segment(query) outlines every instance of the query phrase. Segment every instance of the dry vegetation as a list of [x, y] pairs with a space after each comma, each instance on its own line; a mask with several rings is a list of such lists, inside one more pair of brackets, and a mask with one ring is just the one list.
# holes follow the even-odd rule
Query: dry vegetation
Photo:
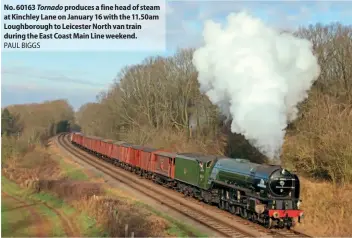
[[[105, 193], [104, 184], [99, 184], [95, 182], [85, 181], [77, 181], [71, 178], [88, 178], [88, 176], [83, 176], [78, 174], [69, 176], [68, 172], [63, 168], [60, 160], [54, 159], [47, 149], [47, 139], [51, 136], [69, 129], [69, 125], [73, 124], [73, 120], [74, 113], [70, 105], [65, 101], [58, 101], [46, 102], [42, 104], [18, 105], [12, 106], [7, 108], [2, 111], [2, 174], [19, 185], [30, 189], [37, 193], [42, 192], [52, 193], [81, 212], [87, 213], [96, 220], [101, 227], [102, 235], [116, 237], [121, 237], [125, 236], [125, 226], [128, 225], [128, 236], [133, 232], [136, 237], [169, 236], [166, 232], [170, 224], [165, 220], [158, 217], [145, 209], [140, 209], [136, 204], [130, 203], [126, 200], [122, 199], [112, 198]], [[68, 165], [71, 173], [73, 165]], [[79, 169], [78, 173], [83, 173]]]
[[133, 231], [135, 236], [140, 237], [169, 236], [165, 232], [169, 225], [165, 220], [156, 216], [150, 212], [144, 209], [140, 209], [136, 204], [127, 202], [129, 200], [121, 199], [107, 195], [104, 189], [104, 184], [96, 182], [84, 181], [76, 181], [66, 177], [66, 172], [59, 166], [59, 161], [52, 158], [46, 149], [35, 148], [33, 151], [29, 152], [22, 158], [17, 158], [7, 162], [6, 166], [3, 170], [3, 174], [10, 179], [23, 187], [31, 188], [35, 192], [48, 192], [54, 194], [61, 199], [75, 208], [79, 211], [84, 212], [96, 219], [97, 224], [101, 225], [102, 233], [114, 237], [125, 237], [125, 226], [128, 225], [128, 237]]
[[[123, 140], [138, 144], [143, 144], [178, 151], [198, 151], [206, 153], [219, 153], [234, 157], [236, 156], [248, 158], [254, 161], [266, 160], [240, 136], [229, 133], [228, 123], [223, 123], [218, 111], [205, 96], [200, 93], [196, 70], [191, 63], [193, 49], [179, 50], [174, 56], [166, 58], [158, 57], [149, 58], [140, 64], [127, 67], [121, 71], [113, 86], [106, 92], [101, 94], [97, 103], [90, 103], [83, 106], [75, 116], [84, 133], [119, 140]], [[352, 213], [352, 208], [346, 199], [352, 196], [350, 185], [352, 179], [352, 27], [337, 24], [317, 25], [299, 29], [296, 34], [312, 41], [321, 66], [322, 72], [309, 94], [309, 98], [300, 107], [300, 117], [289, 126], [282, 156], [283, 164], [307, 178], [302, 180], [302, 191], [303, 207], [306, 211], [306, 218], [303, 228], [311, 231], [318, 235], [342, 236], [352, 234], [352, 229], [347, 215]]]
[[2, 160], [18, 155], [23, 154], [33, 149], [35, 145], [45, 145], [46, 139], [60, 132], [67, 131], [70, 125], [73, 124], [74, 112], [71, 106], [64, 100], [57, 100], [41, 103], [43, 104], [26, 104], [10, 106], [2, 110], [2, 129], [1, 133], [2, 137], [2, 145], [3, 151], [2, 156]]

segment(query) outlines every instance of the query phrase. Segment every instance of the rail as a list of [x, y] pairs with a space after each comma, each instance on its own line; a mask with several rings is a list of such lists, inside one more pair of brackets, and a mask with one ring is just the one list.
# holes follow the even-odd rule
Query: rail
[[221, 213], [217, 214], [207, 211], [201, 207], [196, 206], [196, 200], [192, 201], [176, 196], [165, 188], [144, 179], [139, 179], [137, 175], [134, 174], [101, 160], [96, 156], [88, 153], [72, 145], [67, 137], [68, 133], [62, 133], [57, 138], [57, 142], [59, 146], [77, 158], [103, 172], [113, 178], [127, 185], [135, 190], [144, 194], [151, 198], [176, 211], [198, 222], [220, 234], [226, 237], [239, 237], [237, 238], [263, 236], [270, 237], [309, 237], [309, 236], [293, 230], [270, 230], [244, 219], [233, 215], [233, 221], [229, 222], [217, 217], [217, 215], [223, 216]]

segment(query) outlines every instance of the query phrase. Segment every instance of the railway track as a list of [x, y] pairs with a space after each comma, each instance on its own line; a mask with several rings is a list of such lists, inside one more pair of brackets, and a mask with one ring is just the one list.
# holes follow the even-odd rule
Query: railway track
[[161, 186], [157, 186], [149, 180], [141, 179], [136, 175], [117, 167], [113, 167], [108, 163], [100, 159], [99, 158], [73, 146], [68, 139], [67, 133], [62, 133], [57, 138], [58, 145], [71, 154], [88, 164], [103, 172], [113, 178], [144, 194], [166, 206], [196, 221], [211, 229], [225, 237], [239, 237], [237, 238], [262, 236], [267, 237], [309, 237], [309, 236], [290, 230], [269, 230], [257, 224], [251, 223], [234, 215], [232, 221], [220, 218], [223, 214], [216, 212], [217, 213], [207, 211], [203, 206], [196, 205], [188, 200], [178, 196], [175, 196], [172, 191]]

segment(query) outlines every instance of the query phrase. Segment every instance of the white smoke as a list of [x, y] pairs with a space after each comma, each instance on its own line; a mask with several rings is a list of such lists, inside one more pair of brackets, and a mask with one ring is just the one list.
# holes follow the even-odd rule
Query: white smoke
[[320, 73], [320, 68], [316, 58], [312, 52], [312, 44], [307, 40], [297, 38], [287, 33], [281, 33], [267, 26], [259, 20], [244, 12], [236, 14], [230, 14], [227, 19], [228, 25], [223, 28], [218, 24], [212, 21], [206, 21], [203, 33], [205, 45], [194, 52], [193, 62], [199, 74], [198, 79], [201, 86], [201, 91], [206, 93], [212, 103], [218, 105], [223, 114], [232, 119], [231, 132], [244, 135], [246, 139], [262, 153], [271, 159], [279, 158], [284, 140], [286, 125], [297, 117], [297, 104], [307, 98], [307, 92]]

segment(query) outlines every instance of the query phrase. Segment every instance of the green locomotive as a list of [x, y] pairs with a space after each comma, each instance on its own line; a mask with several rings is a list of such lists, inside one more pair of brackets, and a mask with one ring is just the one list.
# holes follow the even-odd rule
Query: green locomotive
[[122, 142], [107, 143], [102, 139], [82, 135], [75, 132], [71, 139], [72, 143], [111, 163], [150, 179], [159, 184], [179, 191], [210, 204], [216, 204], [219, 208], [263, 224], [269, 228], [274, 226], [280, 228], [293, 226], [295, 217], [299, 222], [304, 212], [299, 209], [300, 201], [300, 183], [297, 175], [293, 174], [279, 166], [264, 165], [253, 163], [244, 159], [236, 159], [219, 156], [214, 156], [186, 153], [172, 153], [143, 147]]
[[176, 155], [175, 162], [175, 174], [174, 179], [176, 189], [187, 195], [193, 196], [207, 203], [215, 203], [222, 209], [241, 216], [264, 224], [268, 227], [276, 226], [283, 227], [291, 227], [294, 223], [294, 218], [298, 218], [298, 222], [304, 213], [299, 208], [300, 201], [299, 196], [300, 184], [297, 176], [278, 166], [256, 164], [244, 159], [236, 159], [224, 157], [210, 156], [187, 153], [182, 153]]

